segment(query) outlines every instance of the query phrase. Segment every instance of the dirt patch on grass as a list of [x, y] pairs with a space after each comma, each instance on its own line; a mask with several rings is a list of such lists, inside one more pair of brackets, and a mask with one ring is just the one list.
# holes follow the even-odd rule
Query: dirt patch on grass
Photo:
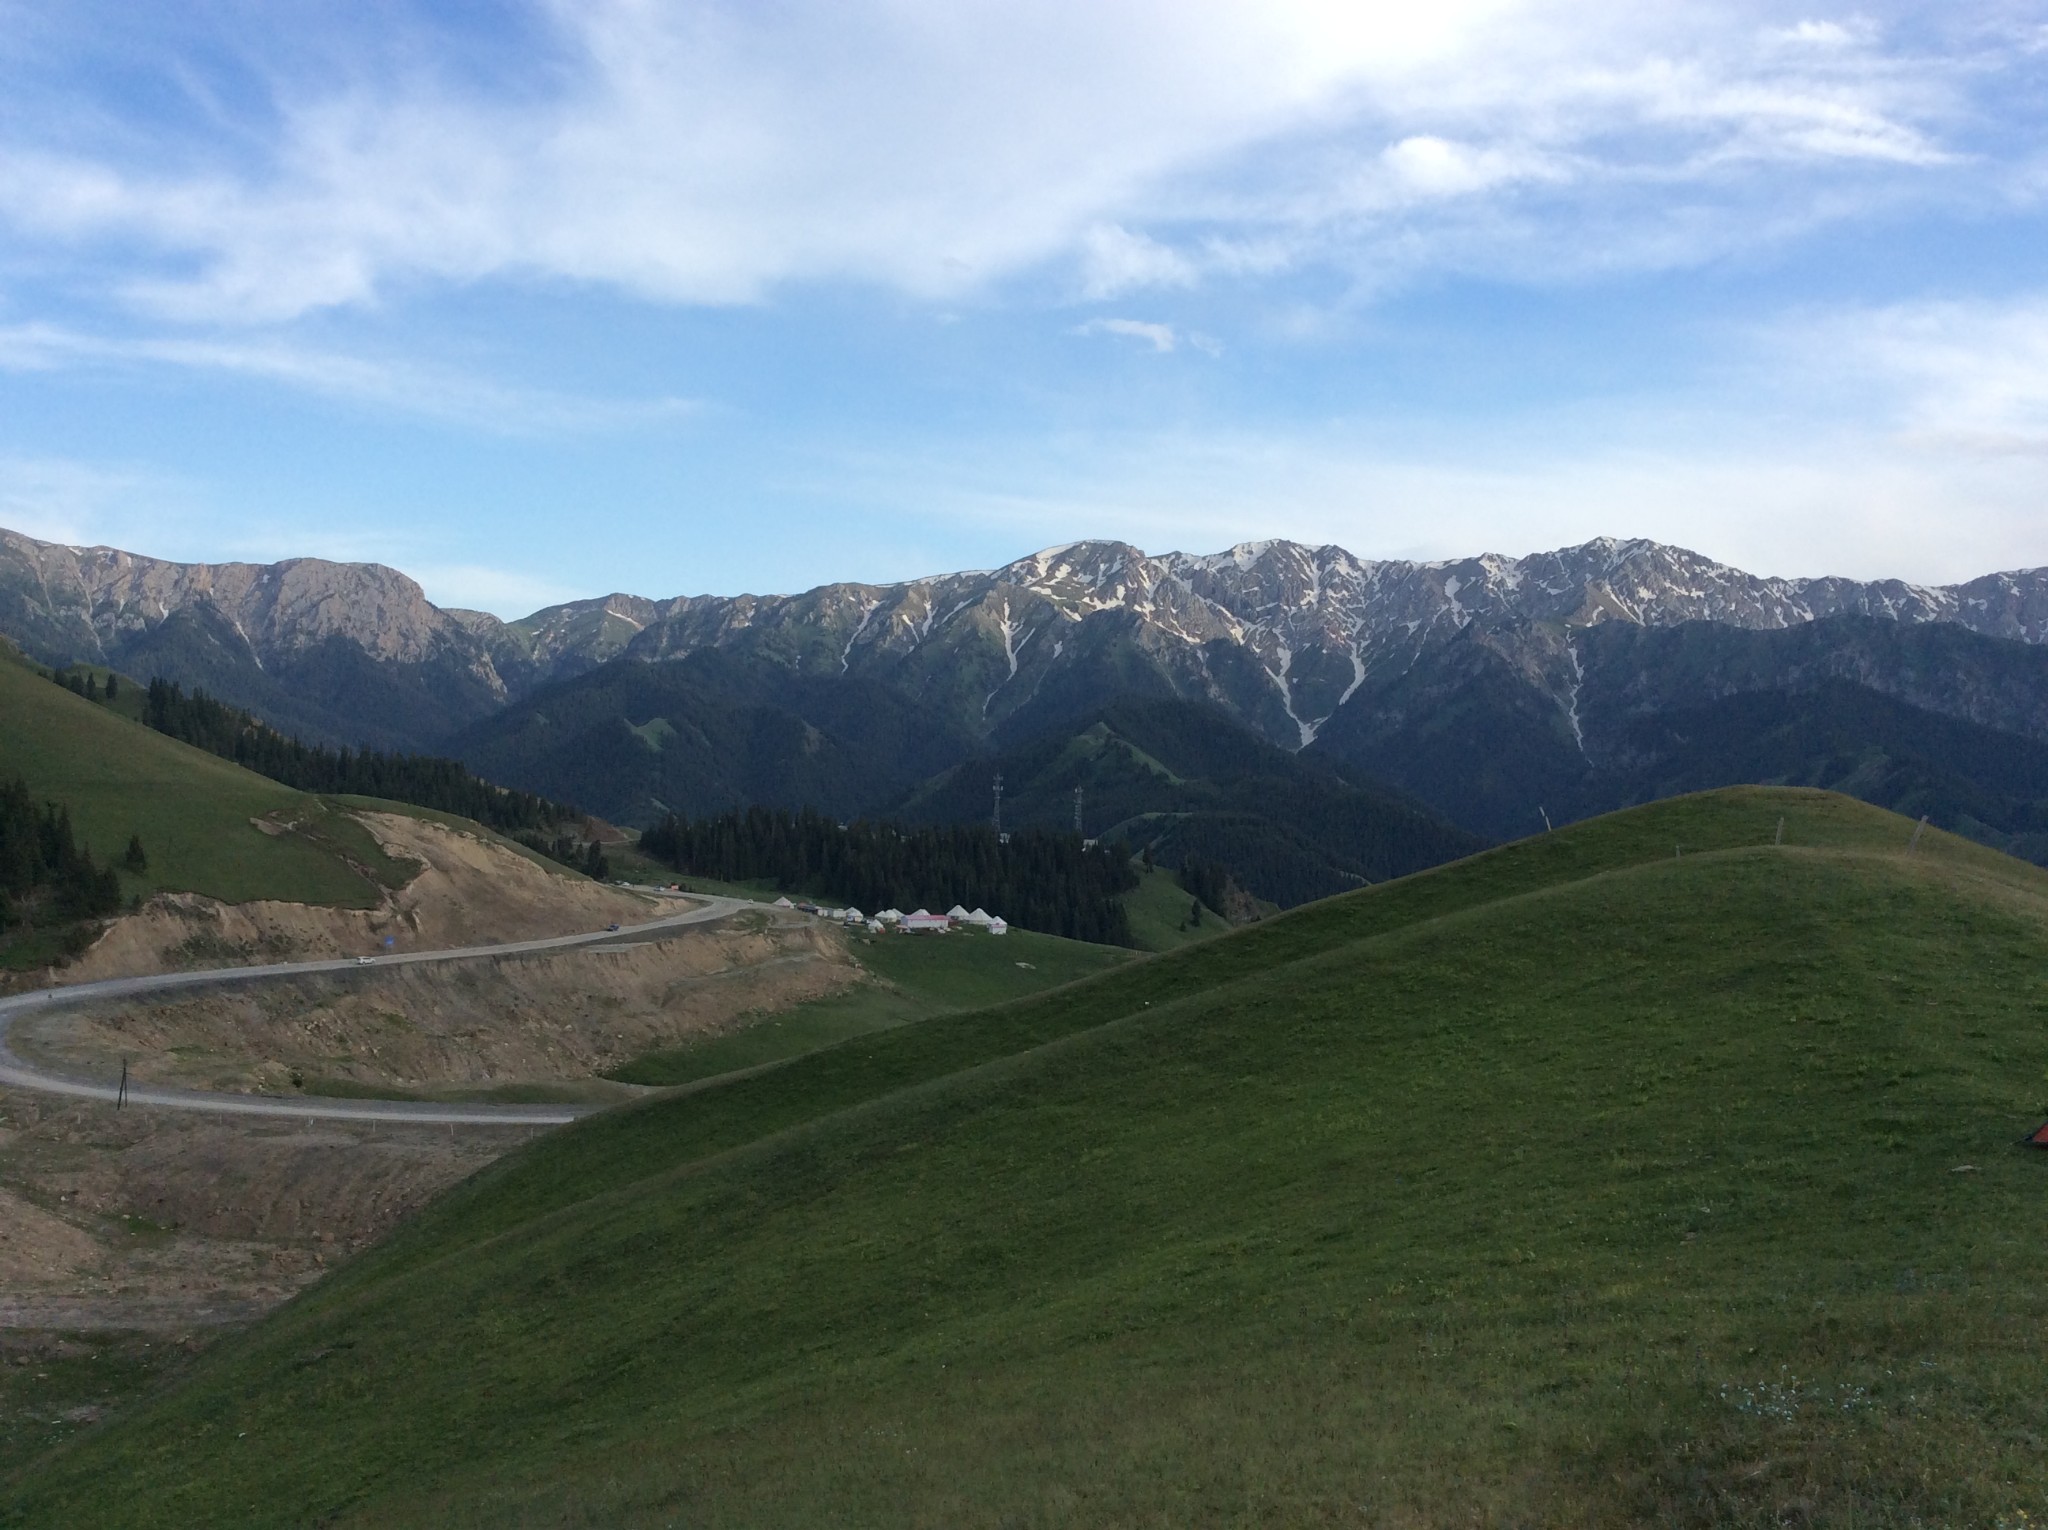
[[353, 972], [24, 1017], [9, 1035], [18, 1054], [61, 1070], [95, 1076], [115, 1072], [124, 1057], [135, 1080], [209, 1089], [336, 1092], [336, 1085], [441, 1091], [587, 1080], [634, 1057], [839, 991], [859, 979], [839, 932], [807, 920], [775, 925], [757, 917], [751, 924], [685, 928], [657, 941]]
[[98, 1247], [92, 1238], [80, 1229], [12, 1192], [0, 1188], [0, 1291], [35, 1290], [67, 1283], [98, 1263]]
[[128, 1110], [8, 1091], [0, 1095], [0, 1331], [180, 1330], [247, 1321], [292, 1294], [338, 1259], [369, 1245], [436, 1194], [532, 1135], [529, 1129], [450, 1130], [425, 1126], [238, 1122], [193, 1113]]
[[172, 970], [364, 954], [383, 950], [388, 936], [401, 951], [508, 942], [600, 929], [609, 922], [639, 923], [653, 916], [657, 902], [644, 896], [547, 869], [493, 840], [401, 814], [356, 813], [390, 856], [419, 864], [416, 876], [373, 909], [353, 910], [277, 902], [228, 905], [194, 894], [160, 894], [135, 913], [116, 919], [82, 957], [43, 980], [67, 984]]

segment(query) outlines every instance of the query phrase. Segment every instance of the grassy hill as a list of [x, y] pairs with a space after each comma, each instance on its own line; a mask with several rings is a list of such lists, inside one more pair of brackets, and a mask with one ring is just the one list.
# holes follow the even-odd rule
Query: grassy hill
[[2038, 1276], [2048, 1157], [2014, 1145], [2048, 1110], [2048, 874], [1931, 830], [1910, 856], [1905, 820], [1824, 793], [1746, 789], [1653, 804], [1320, 904], [1026, 1000], [888, 1030], [732, 1082], [580, 1123], [505, 1159], [243, 1337], [225, 1342], [168, 1393], [18, 1472], [0, 1499], [1, 1524], [723, 1524], [2033, 1524], [2048, 1512], [2048, 1288]]
[[963, 930], [941, 937], [857, 936], [852, 951], [874, 981], [764, 1017], [739, 1030], [636, 1059], [608, 1076], [622, 1082], [645, 1085], [680, 1085], [793, 1057], [850, 1038], [945, 1014], [1007, 1002], [1101, 972], [1133, 959], [1129, 950], [1014, 929], [1000, 938]]
[[387, 857], [363, 825], [321, 801], [163, 736], [106, 706], [82, 699], [50, 681], [6, 650], [0, 653], [0, 776], [25, 778], [34, 794], [67, 803], [80, 836], [100, 861], [118, 863], [132, 833], [140, 835], [150, 862], [146, 873], [123, 878], [130, 891], [193, 891], [231, 902], [267, 899], [363, 908], [376, 904], [380, 886], [401, 885], [412, 869]]
[[1157, 867], [1149, 870], [1141, 869], [1139, 886], [1123, 896], [1133, 937], [1141, 950], [1168, 951], [1227, 931], [1228, 923], [1221, 913], [1203, 906], [1200, 926], [1189, 926], [1188, 920], [1193, 900], [1168, 869]]

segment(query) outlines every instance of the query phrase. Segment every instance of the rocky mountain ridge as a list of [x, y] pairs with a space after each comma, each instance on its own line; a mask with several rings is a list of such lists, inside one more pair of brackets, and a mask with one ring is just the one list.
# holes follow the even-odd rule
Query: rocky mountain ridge
[[1215, 702], [1285, 748], [1305, 748], [1364, 685], [1410, 666], [1425, 649], [1470, 626], [1528, 634], [1517, 644], [1529, 669], [1569, 712], [1578, 664], [1570, 634], [1611, 620], [1654, 628], [1701, 620], [1766, 631], [1847, 613], [1911, 623], [1950, 621], [1984, 634], [2036, 644], [2048, 635], [2048, 569], [1992, 574], [1959, 586], [1756, 577], [1688, 551], [1642, 540], [1603, 540], [1514, 560], [1494, 555], [1432, 563], [1361, 560], [1341, 548], [1272, 541], [1245, 544], [1216, 555], [1148, 555], [1126, 543], [1086, 542], [1045, 550], [996, 569], [885, 585], [831, 584], [794, 597], [686, 597], [663, 602], [622, 595], [550, 608], [512, 625], [526, 636], [534, 663], [557, 673], [618, 658], [666, 659], [711, 646], [757, 650], [810, 673], [889, 675], [923, 695], [954, 689], [960, 714], [993, 727], [1042, 699], [1063, 671], [1085, 670], [1107, 641], [1140, 654], [1161, 688]]
[[720, 648], [811, 677], [856, 676], [884, 683], [985, 736], [1134, 690], [1209, 701], [1289, 750], [1310, 746], [1361, 689], [1377, 689], [1468, 628], [1482, 631], [1570, 721], [1583, 669], [1576, 633], [1610, 622], [1658, 629], [1696, 620], [1769, 631], [1847, 613], [1906, 623], [1951, 622], [1986, 635], [2036, 644], [2048, 636], [2048, 569], [1994, 574], [1957, 586], [1756, 577], [1689, 551], [1643, 540], [1606, 539], [1517, 559], [1493, 555], [1437, 562], [1368, 561], [1337, 547], [1254, 541], [1215, 555], [1149, 554], [1120, 541], [1088, 541], [1042, 551], [1000, 567], [881, 585], [838, 583], [787, 596], [610, 596], [551, 607], [515, 622], [433, 606], [415, 582], [388, 567], [302, 559], [276, 564], [177, 564], [104, 548], [72, 549], [0, 531], [0, 629], [45, 661], [84, 660], [167, 674], [273, 713], [289, 690], [317, 735], [429, 746], [513, 700], [616, 659], [660, 661]]

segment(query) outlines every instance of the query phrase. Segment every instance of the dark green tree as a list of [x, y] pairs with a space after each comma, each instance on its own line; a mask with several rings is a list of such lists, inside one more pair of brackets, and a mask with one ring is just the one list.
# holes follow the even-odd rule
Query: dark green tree
[[67, 808], [55, 802], [37, 806], [24, 781], [0, 782], [0, 927], [20, 923], [64, 922], [88, 919], [116, 912], [120, 904], [120, 888], [113, 867], [97, 867], [88, 849], [77, 842]]
[[148, 861], [144, 848], [138, 834], [132, 834], [123, 861], [125, 868], [131, 872], [139, 874], [147, 871]]
[[277, 732], [246, 711], [231, 707], [197, 690], [188, 695], [178, 684], [159, 678], [150, 680], [142, 718], [153, 729], [298, 789], [318, 793], [372, 796], [459, 814], [525, 840], [580, 816], [570, 807], [533, 794], [504, 788], [475, 776], [457, 761], [435, 757], [311, 746]]
[[789, 892], [806, 892], [873, 912], [888, 907], [942, 910], [956, 903], [984, 908], [1020, 928], [1108, 944], [1133, 943], [1121, 894], [1137, 886], [1137, 876], [1123, 845], [1089, 847], [1073, 833], [1026, 829], [998, 836], [990, 825], [915, 827], [886, 822], [840, 823], [819, 813], [757, 807], [687, 822], [672, 815], [642, 834], [640, 849], [688, 874], [729, 881], [770, 880]]

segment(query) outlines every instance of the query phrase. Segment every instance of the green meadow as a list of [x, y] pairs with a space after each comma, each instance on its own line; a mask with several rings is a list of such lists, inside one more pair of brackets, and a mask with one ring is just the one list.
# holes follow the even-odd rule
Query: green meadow
[[647, 1525], [2030, 1525], [2048, 1516], [2048, 1283], [2040, 1275], [2048, 1158], [2015, 1142], [2048, 1114], [2048, 874], [1929, 830], [1838, 796], [1749, 788], [1675, 800], [1585, 823], [1000, 1005], [938, 1015], [567, 1127], [502, 1160], [152, 1397], [15, 1471], [0, 1495], [0, 1525]]
[[948, 1013], [994, 1005], [1056, 987], [1134, 959], [1129, 951], [1013, 929], [1001, 938], [970, 931], [920, 936], [854, 936], [849, 946], [868, 979], [843, 992], [751, 1020], [740, 1029], [635, 1059], [608, 1076], [621, 1082], [644, 1085], [679, 1085], [780, 1061], [855, 1037]]
[[1173, 873], [1163, 868], [1139, 869], [1139, 887], [1123, 896], [1133, 936], [1140, 949], [1164, 952], [1225, 932], [1229, 927], [1222, 915], [1204, 905], [1199, 926], [1188, 923], [1192, 906], [1196, 902], [1179, 884]]
[[123, 873], [129, 892], [191, 891], [229, 902], [271, 899], [345, 907], [374, 907], [382, 887], [402, 885], [414, 868], [387, 856], [364, 826], [322, 800], [280, 785], [224, 760], [166, 737], [104, 705], [86, 700], [51, 682], [8, 650], [0, 653], [0, 777], [23, 777], [36, 795], [66, 804], [82, 840], [101, 863], [119, 863], [132, 834], [141, 836], [149, 866], [140, 876]]

